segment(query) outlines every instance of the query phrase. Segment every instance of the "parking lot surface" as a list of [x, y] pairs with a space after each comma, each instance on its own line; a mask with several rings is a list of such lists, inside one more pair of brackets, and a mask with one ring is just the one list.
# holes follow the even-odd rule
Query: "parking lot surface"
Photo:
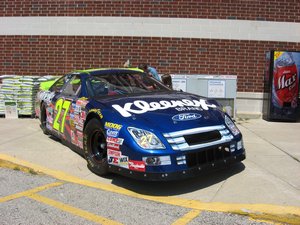
[[203, 211], [199, 210], [194, 210], [182, 207], [131, 197], [81, 185], [60, 181], [44, 175], [33, 175], [14, 170], [0, 168], [0, 178], [5, 186], [1, 186], [0, 195], [0, 210], [1, 224], [9, 225], [14, 224], [96, 224], [175, 224], [183, 224], [187, 223], [192, 224], [241, 224], [245, 225], [256, 224], [271, 224], [263, 222], [256, 221], [248, 217], [234, 214]]
[[[25, 166], [35, 171], [39, 171], [46, 175], [38, 175], [24, 174], [20, 171], [1, 169], [1, 213], [0, 217], [5, 216], [5, 224], [20, 224], [19, 220], [26, 224], [36, 224], [31, 221], [39, 221], [39, 217], [33, 215], [37, 210], [40, 214], [41, 224], [74, 224], [75, 219], [76, 224], [101, 223], [144, 224], [150, 223], [167, 224], [217, 224], [223, 220], [222, 224], [260, 224], [259, 220], [295, 224], [300, 224], [300, 181], [297, 174], [300, 174], [300, 140], [299, 136], [300, 123], [288, 123], [268, 122], [259, 119], [238, 121], [238, 125], [243, 134], [247, 153], [247, 159], [241, 163], [225, 170], [215, 172], [184, 181], [160, 182], [138, 181], [116, 175], [111, 175], [105, 178], [97, 176], [89, 171], [83, 158], [53, 138], [43, 135], [39, 127], [39, 121], [35, 119], [27, 119], [9, 120], [0, 118], [0, 131], [1, 135], [0, 150], [0, 158], [2, 167], [6, 167], [4, 162], [11, 162], [21, 167]], [[31, 194], [30, 190], [43, 186], [47, 185], [45, 189]], [[7, 200], [7, 196], [25, 192], [13, 200]]]

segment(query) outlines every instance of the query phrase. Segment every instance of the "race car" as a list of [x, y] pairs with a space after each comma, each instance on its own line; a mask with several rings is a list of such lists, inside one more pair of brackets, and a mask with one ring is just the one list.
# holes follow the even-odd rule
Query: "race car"
[[60, 78], [47, 90], [42, 90], [37, 94], [36, 113], [40, 119], [43, 132], [59, 138], [64, 143], [85, 157], [89, 169], [100, 176], [104, 176], [110, 173], [116, 173], [138, 179], [149, 180], [174, 180], [192, 177], [209, 170], [220, 168], [244, 160], [246, 156], [241, 133], [229, 115], [223, 112], [217, 101], [193, 94], [172, 90], [155, 79], [150, 77], [141, 70], [133, 68], [121, 68], [117, 69], [96, 69], [75, 71]]

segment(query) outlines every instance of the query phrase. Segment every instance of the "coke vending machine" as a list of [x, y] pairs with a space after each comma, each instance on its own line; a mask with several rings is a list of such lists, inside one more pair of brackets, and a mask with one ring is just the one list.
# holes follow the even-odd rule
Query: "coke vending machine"
[[284, 51], [271, 51], [267, 53], [264, 86], [263, 119], [268, 120], [292, 121], [296, 121], [298, 119], [299, 103], [299, 94], [300, 60], [300, 52]]

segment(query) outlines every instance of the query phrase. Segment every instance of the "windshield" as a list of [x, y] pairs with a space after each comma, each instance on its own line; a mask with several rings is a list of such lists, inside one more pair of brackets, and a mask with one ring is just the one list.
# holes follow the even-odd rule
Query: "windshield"
[[153, 78], [149, 77], [144, 73], [120, 73], [114, 74], [94, 75], [90, 77], [88, 83], [88, 87], [90, 95], [94, 97], [101, 96], [107, 96], [129, 94], [145, 93], [149, 92], [166, 91], [171, 90], [160, 82], [157, 81]]

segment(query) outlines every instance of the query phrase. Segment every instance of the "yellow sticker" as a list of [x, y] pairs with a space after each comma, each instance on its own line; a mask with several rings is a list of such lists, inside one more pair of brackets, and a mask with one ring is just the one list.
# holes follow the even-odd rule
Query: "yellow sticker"
[[117, 124], [109, 122], [106, 122], [105, 124], [105, 128], [119, 130], [122, 128], [122, 125]]
[[282, 51], [275, 51], [274, 54], [274, 61], [278, 59], [284, 52]]

